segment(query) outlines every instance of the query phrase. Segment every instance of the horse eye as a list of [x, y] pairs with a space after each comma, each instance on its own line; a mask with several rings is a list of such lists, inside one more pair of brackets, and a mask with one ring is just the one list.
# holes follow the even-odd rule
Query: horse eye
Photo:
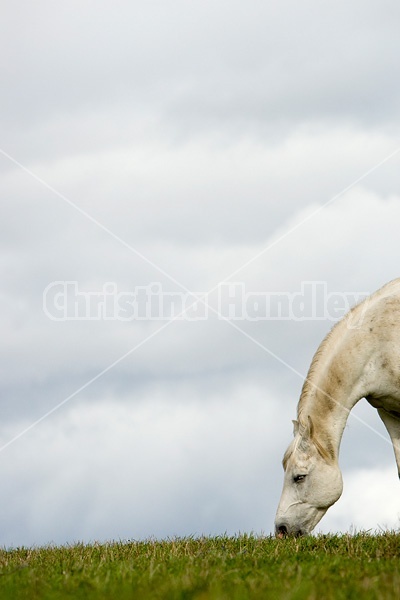
[[293, 477], [294, 482], [297, 483], [305, 479], [306, 475], [304, 474], [300, 474], [302, 475], [297, 475]]

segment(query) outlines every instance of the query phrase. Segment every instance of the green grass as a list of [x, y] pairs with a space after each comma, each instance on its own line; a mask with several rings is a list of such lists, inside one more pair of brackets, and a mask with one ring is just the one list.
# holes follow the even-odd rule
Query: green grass
[[65, 598], [124, 599], [128, 598], [151, 599], [215, 599], [238, 600], [254, 598], [294, 599], [376, 599], [400, 597], [400, 533], [386, 532], [378, 535], [360, 534], [337, 536], [323, 536], [280, 540], [251, 536], [190, 538], [162, 541], [151, 541], [36, 548], [21, 548], [0, 551], [0, 599], [58, 599]]

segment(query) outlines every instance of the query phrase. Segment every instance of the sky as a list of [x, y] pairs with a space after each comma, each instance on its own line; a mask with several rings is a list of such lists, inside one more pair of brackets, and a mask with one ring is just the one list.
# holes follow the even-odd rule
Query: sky
[[[0, 544], [6, 547], [247, 532], [270, 535], [283, 482], [282, 457], [289, 442], [302, 383], [318, 344], [347, 308], [399, 274], [400, 164], [400, 83], [398, 72], [400, 7], [395, 2], [370, 0], [347, 3], [193, 0], [93, 2], [24, 2], [4, 3], [0, 28], [2, 91], [0, 102], [0, 332], [0, 474], [3, 486], [0, 502]], [[375, 410], [362, 399], [351, 412], [339, 453], [345, 492], [317, 527], [317, 531], [334, 532], [399, 528], [400, 490], [392, 446]], [[282, 306], [273, 313], [262, 309], [265, 298]]]

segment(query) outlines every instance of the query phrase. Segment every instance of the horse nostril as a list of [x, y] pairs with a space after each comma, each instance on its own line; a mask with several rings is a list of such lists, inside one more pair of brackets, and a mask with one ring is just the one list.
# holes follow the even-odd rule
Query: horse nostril
[[276, 533], [277, 537], [281, 538], [287, 536], [288, 532], [286, 525], [281, 525], [276, 528]]

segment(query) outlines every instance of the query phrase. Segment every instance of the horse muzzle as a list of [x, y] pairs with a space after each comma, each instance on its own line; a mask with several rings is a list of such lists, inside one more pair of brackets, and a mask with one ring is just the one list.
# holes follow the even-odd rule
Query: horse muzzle
[[277, 523], [275, 527], [275, 537], [282, 539], [282, 538], [291, 537], [300, 537], [307, 534], [306, 533], [306, 532], [299, 528], [291, 528], [285, 523]]

